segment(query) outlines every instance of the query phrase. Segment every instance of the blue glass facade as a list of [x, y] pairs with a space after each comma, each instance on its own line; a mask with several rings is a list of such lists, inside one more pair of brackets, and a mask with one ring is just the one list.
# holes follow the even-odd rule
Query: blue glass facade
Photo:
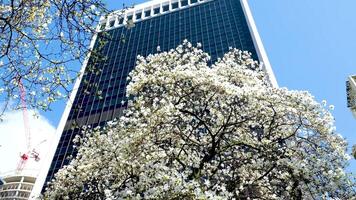
[[[87, 69], [85, 72], [59, 143], [47, 176], [46, 182], [53, 178], [54, 175], [61, 167], [69, 162], [67, 157], [74, 154], [72, 139], [81, 131], [73, 124], [80, 125], [89, 125], [93, 126], [102, 125], [107, 121], [111, 120], [119, 116], [125, 107], [125, 92], [127, 81], [126, 81], [128, 73], [132, 70], [135, 65], [137, 55], [146, 56], [157, 51], [159, 45], [162, 52], [173, 48], [182, 43], [183, 39], [187, 39], [194, 44], [201, 43], [204, 51], [210, 54], [213, 62], [224, 54], [231, 47], [249, 51], [256, 60], [258, 58], [255, 48], [242, 7], [239, 0], [212, 0], [205, 3], [199, 3], [198, 0], [189, 0], [191, 6], [184, 9], [179, 9], [164, 13], [169, 8], [162, 6], [163, 13], [155, 17], [150, 18], [135, 22], [135, 27], [128, 29], [122, 26], [105, 32], [110, 36], [110, 38], [100, 52], [108, 58], [104, 61], [96, 62], [94, 57], [89, 58]], [[90, 67], [95, 67], [102, 70], [89, 71]], [[99, 33], [98, 38], [101, 38], [103, 33]], [[98, 41], [94, 48], [98, 48]], [[181, 0], [184, 1], [181, 5], [185, 5], [185, 0]]]

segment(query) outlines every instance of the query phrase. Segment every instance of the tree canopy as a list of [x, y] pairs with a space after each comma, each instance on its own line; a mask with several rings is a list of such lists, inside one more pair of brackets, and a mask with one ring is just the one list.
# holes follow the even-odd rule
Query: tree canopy
[[186, 41], [175, 49], [145, 57], [139, 57], [137, 65], [131, 73], [127, 93], [130, 100], [124, 115], [117, 121], [108, 123], [106, 127], [87, 129], [85, 136], [75, 138], [79, 146], [77, 156], [66, 166], [58, 172], [45, 194], [45, 198], [52, 199], [235, 199], [353, 199], [355, 194], [355, 182], [345, 171], [349, 157], [346, 151], [346, 142], [335, 130], [333, 117], [326, 106], [315, 101], [314, 97], [306, 92], [271, 87], [264, 72], [256, 61], [252, 60], [250, 54], [236, 49], [232, 49], [211, 66], [207, 65], [210, 56]]

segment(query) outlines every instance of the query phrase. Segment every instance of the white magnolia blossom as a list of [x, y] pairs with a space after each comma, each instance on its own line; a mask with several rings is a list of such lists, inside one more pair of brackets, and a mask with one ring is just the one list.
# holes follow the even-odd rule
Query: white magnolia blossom
[[3, 112], [8, 109], [9, 101], [15, 109], [22, 107], [20, 100], [12, 97], [20, 94], [19, 81], [27, 94], [36, 91], [38, 95], [26, 96], [26, 102], [28, 107], [37, 109], [48, 110], [51, 103], [56, 100], [68, 97], [72, 86], [73, 81], [77, 78], [78, 73], [78, 66], [83, 61], [90, 51], [92, 57], [100, 55], [100, 46], [94, 51], [88, 48], [91, 39], [96, 30], [95, 26], [97, 25], [101, 15], [106, 15], [109, 11], [105, 6], [104, 2], [100, 0], [16, 0], [7, 1], [0, 1], [0, 87], [1, 89], [0, 98], [4, 104], [0, 108], [0, 119]]
[[75, 138], [80, 145], [75, 159], [56, 174], [45, 195], [49, 199], [353, 199], [355, 194], [355, 182], [344, 170], [347, 164], [346, 143], [334, 130], [334, 120], [327, 107], [320, 105], [308, 92], [292, 91], [285, 88], [277, 88], [271, 87], [258, 63], [251, 58], [249, 53], [233, 49], [211, 66], [208, 66], [209, 55], [187, 42], [173, 50], [152, 55], [145, 58], [139, 57], [136, 68], [130, 73], [130, 82], [127, 88], [128, 108], [118, 122], [111, 122], [105, 127], [86, 131], [87, 136]]

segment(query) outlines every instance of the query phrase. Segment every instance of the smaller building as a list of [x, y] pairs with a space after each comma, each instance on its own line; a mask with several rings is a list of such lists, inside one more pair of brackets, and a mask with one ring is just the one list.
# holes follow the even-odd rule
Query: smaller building
[[352, 75], [354, 76], [349, 76], [347, 81], [346, 82], [347, 101], [347, 107], [350, 108], [350, 109], [356, 119], [356, 75]]
[[11, 175], [3, 177], [2, 180], [3, 184], [1, 185], [0, 183], [0, 200], [28, 200], [30, 197], [31, 192], [33, 188], [33, 187], [36, 180], [37, 179], [32, 176], [21, 174], [17, 175]]

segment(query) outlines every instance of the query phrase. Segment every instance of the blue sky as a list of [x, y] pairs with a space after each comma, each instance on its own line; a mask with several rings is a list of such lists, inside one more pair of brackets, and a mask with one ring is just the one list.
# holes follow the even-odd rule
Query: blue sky
[[[335, 105], [334, 115], [336, 120], [337, 131], [346, 138], [350, 144], [356, 144], [356, 121], [346, 106], [346, 99], [345, 82], [348, 76], [356, 73], [356, 14], [355, 10], [356, 6], [356, 1], [352, 0], [334, 1], [336, 0], [300, 0], [296, 1], [288, 0], [250, 0], [249, 3], [259, 32], [278, 82], [280, 86], [295, 90], [306, 90], [315, 96], [318, 101], [326, 100], [330, 104]], [[59, 102], [54, 105], [52, 112], [43, 113], [53, 125], [57, 125], [64, 108], [64, 102]], [[107, 0], [108, 4], [111, 9], [117, 9], [121, 8], [122, 4], [130, 5], [145, 2], [145, 0], [127, 1]], [[356, 161], [352, 161], [352, 166], [348, 169], [356, 173]]]
[[[356, 19], [356, 1], [350, 0], [337, 1], [327, 0], [301, 0], [295, 1], [287, 0], [271, 0], [267, 1], [255, 0], [250, 0], [250, 6], [252, 11], [260, 34], [278, 82], [280, 86], [288, 87], [289, 89], [306, 90], [315, 96], [318, 101], [325, 100], [330, 104], [336, 105], [333, 112], [336, 122], [337, 131], [346, 138], [349, 144], [356, 144], [356, 121], [346, 106], [346, 99], [345, 82], [348, 75], [356, 74], [356, 24], [354, 20]], [[356, 172], [356, 163], [354, 160], [349, 170]]]

